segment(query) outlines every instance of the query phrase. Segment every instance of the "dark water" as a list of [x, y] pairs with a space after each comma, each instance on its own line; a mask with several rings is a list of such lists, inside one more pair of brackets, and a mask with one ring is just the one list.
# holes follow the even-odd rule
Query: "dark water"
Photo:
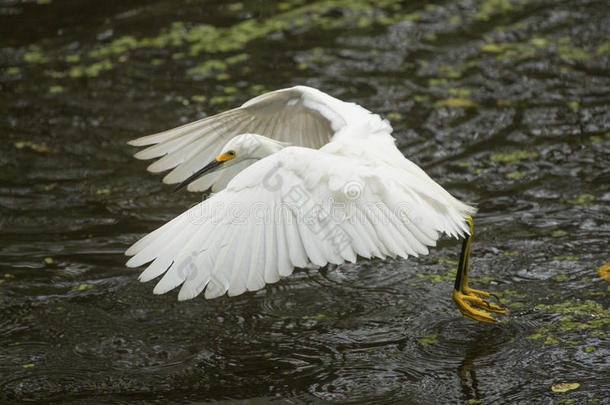
[[[244, 1], [3, 1], [0, 13], [0, 402], [37, 401], [84, 403], [224, 401], [250, 399], [252, 403], [337, 401], [419, 404], [442, 403], [609, 403], [610, 284], [596, 270], [609, 260], [610, 214], [610, 21], [607, 1], [470, 0], [437, 2], [395, 1]], [[473, 285], [496, 292], [511, 312], [495, 327], [461, 317], [450, 297], [460, 242], [445, 239], [427, 258], [363, 262], [300, 272], [259, 292], [208, 301], [200, 298], [178, 304], [176, 293], [154, 297], [151, 284], [138, 283], [138, 270], [124, 268], [123, 251], [140, 236], [166, 222], [200, 199], [197, 194], [177, 193], [145, 170], [147, 163], [134, 160], [127, 140], [230, 108], [262, 92], [297, 84], [312, 85], [340, 98], [357, 102], [391, 119], [400, 149], [455, 195], [478, 204], [472, 262]], [[552, 392], [552, 384], [577, 382], [579, 387], [564, 393]]]

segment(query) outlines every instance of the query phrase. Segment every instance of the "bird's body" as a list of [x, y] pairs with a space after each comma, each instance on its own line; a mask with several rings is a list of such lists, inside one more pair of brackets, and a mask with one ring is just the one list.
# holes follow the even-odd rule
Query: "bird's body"
[[[138, 158], [147, 159], [164, 156], [149, 167], [152, 172], [173, 169], [163, 180], [168, 183], [179, 183], [192, 191], [213, 190], [210, 197], [134, 244], [126, 253], [132, 256], [127, 265], [133, 268], [153, 261], [139, 278], [144, 282], [163, 275], [154, 292], [163, 293], [181, 285], [178, 299], [191, 299], [203, 291], [206, 298], [257, 290], [290, 274], [295, 267], [320, 266], [363, 258], [427, 254], [442, 233], [457, 237], [471, 234], [468, 219], [475, 209], [453, 197], [396, 148], [390, 123], [356, 104], [343, 102], [312, 88], [298, 86], [265, 94], [247, 102], [239, 108], [174, 129], [132, 141], [133, 145], [154, 145], [136, 154]], [[462, 278], [453, 295], [463, 313], [478, 320], [494, 322], [490, 316], [465, 305], [465, 300], [477, 307], [497, 312], [502, 310], [476, 297], [488, 294], [467, 288], [467, 261], [463, 250], [460, 273]]]

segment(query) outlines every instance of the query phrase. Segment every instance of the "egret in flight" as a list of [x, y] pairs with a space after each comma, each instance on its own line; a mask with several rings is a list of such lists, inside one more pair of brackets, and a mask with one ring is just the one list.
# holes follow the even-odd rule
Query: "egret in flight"
[[486, 300], [491, 294], [468, 287], [469, 254], [473, 229], [471, 216], [476, 210], [452, 196], [396, 148], [389, 122], [354, 103], [344, 102], [313, 88], [298, 86], [267, 93], [249, 100], [240, 107], [169, 130], [130, 141], [133, 146], [149, 146], [134, 155], [139, 159], [158, 159], [147, 168], [152, 172], [170, 171], [162, 181], [190, 191], [213, 192], [208, 198], [139, 240], [126, 251], [129, 268], [150, 263], [138, 278], [144, 283], [162, 275], [153, 292], [160, 295], [180, 286], [178, 300], [190, 299], [203, 292], [208, 299], [227, 294], [231, 296], [258, 290], [291, 274], [294, 268], [355, 262], [358, 256], [365, 258], [403, 257], [425, 255], [442, 234], [464, 238], [452, 299], [463, 314], [481, 322], [496, 323], [489, 312], [506, 313], [504, 309]]

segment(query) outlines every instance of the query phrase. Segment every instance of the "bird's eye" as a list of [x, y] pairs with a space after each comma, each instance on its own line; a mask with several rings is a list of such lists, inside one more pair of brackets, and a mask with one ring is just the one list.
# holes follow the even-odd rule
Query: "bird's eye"
[[235, 151], [231, 150], [226, 153], [231, 156], [235, 156], [236, 152], [235, 154]]

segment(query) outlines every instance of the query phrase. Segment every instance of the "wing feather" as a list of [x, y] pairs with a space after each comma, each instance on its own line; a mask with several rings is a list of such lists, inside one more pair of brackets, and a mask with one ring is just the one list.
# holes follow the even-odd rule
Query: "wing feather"
[[[166, 183], [171, 184], [180, 183], [218, 154], [223, 146], [232, 138], [243, 133], [254, 133], [299, 146], [318, 148], [329, 142], [334, 134], [348, 123], [350, 117], [357, 117], [347, 104], [314, 89], [303, 86], [297, 86], [264, 94], [246, 102], [240, 107], [172, 129], [130, 141], [131, 146], [149, 146], [134, 156], [139, 159], [148, 159], [161, 158], [147, 167], [150, 172], [160, 172], [172, 169], [162, 180]], [[220, 189], [220, 185], [226, 185], [227, 181], [220, 181], [221, 177], [213, 173], [207, 175], [196, 185], [188, 188], [192, 191], [205, 190], [219, 182], [215, 189]]]
[[[442, 204], [420, 188], [428, 190], [436, 185], [430, 178], [428, 188], [425, 180], [408, 171], [389, 170], [382, 164], [365, 163], [356, 159], [306, 148], [289, 147], [248, 167], [235, 176], [227, 187], [136, 243], [127, 253], [134, 255], [129, 262], [130, 267], [153, 261], [140, 277], [143, 282], [164, 274], [155, 288], [155, 293], [163, 293], [182, 284], [178, 299], [190, 299], [204, 291], [207, 299], [225, 294], [234, 295], [259, 289], [292, 273], [294, 267], [304, 267], [311, 263], [318, 266], [356, 260], [356, 255], [370, 257], [403, 256], [425, 254], [440, 236], [439, 232], [462, 235], [465, 231], [464, 216], [472, 212], [472, 208], [462, 203]], [[279, 166], [281, 185], [276, 189], [267, 188], [261, 181], [270, 170]], [[342, 182], [355, 181], [364, 185], [363, 193], [354, 199], [348, 195]], [[329, 215], [338, 203], [346, 202], [344, 217]], [[214, 216], [196, 216], [196, 212], [213, 212]], [[238, 207], [237, 217], [230, 207]]]

